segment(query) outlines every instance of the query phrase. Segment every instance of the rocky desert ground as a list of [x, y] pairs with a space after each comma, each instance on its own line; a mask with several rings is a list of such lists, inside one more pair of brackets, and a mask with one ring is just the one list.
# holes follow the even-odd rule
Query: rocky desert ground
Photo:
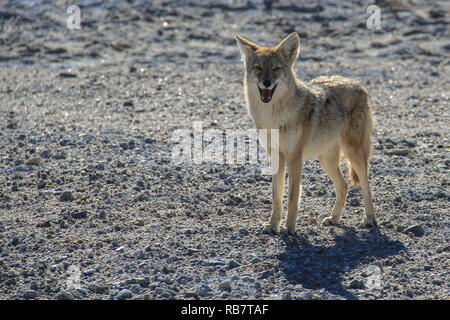
[[[262, 1], [200, 0], [110, 1], [94, 0], [66, 1], [0, 1], [0, 299], [343, 299], [450, 299], [449, 139], [449, 70], [450, 66], [449, 1]], [[360, 189], [350, 189], [341, 225], [322, 227], [320, 217], [329, 213], [334, 204], [335, 188], [317, 161], [306, 161], [303, 176], [303, 189], [296, 235], [269, 235], [260, 233], [271, 212], [271, 176], [263, 175], [256, 164], [174, 163], [172, 156], [175, 130], [193, 131], [195, 121], [201, 121], [202, 130], [245, 130], [254, 128], [246, 110], [242, 86], [244, 69], [234, 37], [238, 33], [262, 45], [274, 45], [294, 30], [301, 36], [300, 56], [295, 69], [304, 82], [321, 75], [339, 74], [360, 81], [370, 92], [377, 124], [374, 133], [374, 148], [370, 176], [379, 227], [374, 229], [359, 228], [364, 212]], [[374, 3], [380, 10], [380, 29], [370, 28], [367, 7]], [[77, 11], [66, 11], [74, 4], [79, 10], [80, 29], [75, 28]]]

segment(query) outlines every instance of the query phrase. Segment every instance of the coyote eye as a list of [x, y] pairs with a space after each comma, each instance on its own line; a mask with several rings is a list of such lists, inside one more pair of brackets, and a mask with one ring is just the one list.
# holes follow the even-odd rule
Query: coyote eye
[[281, 68], [277, 66], [275, 66], [274, 68], [273, 66], [273, 71], [279, 71]]
[[255, 69], [259, 71], [263, 69], [262, 66], [258, 65], [254, 67], [256, 68]]

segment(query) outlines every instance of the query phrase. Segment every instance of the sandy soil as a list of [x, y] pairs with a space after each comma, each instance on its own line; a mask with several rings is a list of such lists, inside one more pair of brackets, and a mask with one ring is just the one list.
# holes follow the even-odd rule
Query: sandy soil
[[[450, 299], [450, 279], [449, 158], [449, 6], [447, 1], [403, 1], [404, 7], [388, 0], [381, 8], [381, 30], [368, 30], [366, 8], [357, 1], [276, 1], [269, 12], [261, 0], [243, 1], [120, 1], [80, 0], [81, 30], [68, 30], [66, 10], [72, 1], [0, 1], [0, 245], [0, 299]], [[193, 131], [193, 121], [202, 121], [203, 130], [252, 129], [242, 93], [243, 67], [234, 38], [237, 32], [261, 44], [273, 45], [294, 30], [301, 35], [300, 57], [295, 66], [299, 76], [306, 81], [320, 75], [339, 74], [359, 80], [370, 92], [377, 122], [370, 178], [380, 227], [374, 230], [360, 229], [364, 209], [359, 189], [350, 190], [341, 226], [320, 227], [320, 217], [332, 209], [335, 195], [333, 185], [316, 161], [306, 161], [297, 235], [266, 235], [259, 232], [271, 211], [271, 177], [261, 174], [254, 164], [172, 163], [173, 134], [178, 128]]]

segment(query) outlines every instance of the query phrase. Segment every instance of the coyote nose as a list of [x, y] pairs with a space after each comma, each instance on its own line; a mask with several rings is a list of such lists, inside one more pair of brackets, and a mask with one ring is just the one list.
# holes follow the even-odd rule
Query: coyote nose
[[264, 80], [263, 83], [264, 86], [267, 87], [267, 88], [271, 86], [271, 81], [269, 80]]

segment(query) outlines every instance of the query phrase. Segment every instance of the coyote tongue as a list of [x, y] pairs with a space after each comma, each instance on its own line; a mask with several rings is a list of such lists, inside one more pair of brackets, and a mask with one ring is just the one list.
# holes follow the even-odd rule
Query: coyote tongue
[[275, 84], [272, 89], [266, 88], [260, 88], [258, 85], [258, 89], [260, 93], [262, 102], [267, 103], [271, 101], [272, 97], [277, 86], [277, 84]]
[[262, 89], [262, 99], [265, 100], [269, 100], [271, 97], [271, 91], [273, 90], [269, 89]]

